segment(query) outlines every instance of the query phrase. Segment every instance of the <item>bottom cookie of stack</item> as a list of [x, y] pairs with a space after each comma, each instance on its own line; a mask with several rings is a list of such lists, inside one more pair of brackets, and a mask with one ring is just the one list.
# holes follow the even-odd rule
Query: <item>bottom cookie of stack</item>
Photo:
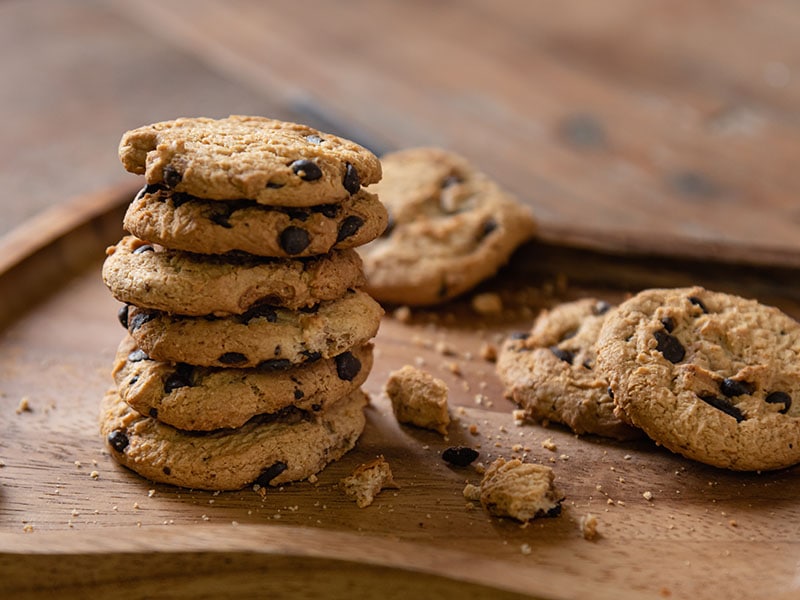
[[190, 488], [213, 490], [236, 490], [254, 482], [263, 486], [302, 480], [318, 472], [353, 448], [364, 428], [366, 420], [364, 412], [369, 397], [359, 389], [313, 413], [291, 407], [275, 414], [256, 416], [240, 428], [200, 432], [183, 431], [137, 412], [122, 400], [116, 389], [110, 389], [104, 397], [101, 406], [101, 431], [117, 461], [150, 480]]

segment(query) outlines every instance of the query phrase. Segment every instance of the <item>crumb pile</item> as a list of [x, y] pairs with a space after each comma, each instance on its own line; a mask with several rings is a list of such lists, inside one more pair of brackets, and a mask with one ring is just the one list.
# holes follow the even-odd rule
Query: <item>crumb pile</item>
[[224, 119], [188, 118], [148, 125], [123, 134], [118, 154], [126, 170], [145, 176], [146, 184], [129, 206], [123, 223], [130, 234], [108, 249], [102, 277], [115, 298], [123, 303], [118, 317], [128, 333], [120, 344], [113, 369], [115, 387], [106, 394], [101, 407], [101, 429], [115, 459], [150, 480], [203, 489], [238, 489], [253, 482], [265, 486], [308, 478], [353, 447], [364, 428], [367, 396], [360, 388], [373, 364], [371, 339], [377, 332], [384, 310], [361, 287], [366, 283], [362, 263], [354, 248], [379, 236], [387, 226], [388, 213], [376, 196], [365, 188], [381, 178], [381, 164], [370, 151], [354, 143], [303, 125], [255, 117], [233, 116]]

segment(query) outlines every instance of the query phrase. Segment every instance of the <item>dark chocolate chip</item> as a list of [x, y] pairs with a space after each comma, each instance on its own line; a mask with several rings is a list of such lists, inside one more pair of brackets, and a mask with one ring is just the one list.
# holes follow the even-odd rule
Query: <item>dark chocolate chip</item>
[[193, 368], [189, 365], [181, 363], [176, 366], [176, 371], [169, 375], [164, 382], [164, 391], [167, 395], [176, 389], [183, 387], [190, 387], [193, 372]]
[[477, 459], [479, 455], [477, 451], [469, 447], [459, 446], [446, 448], [442, 454], [442, 459], [450, 464], [461, 467], [466, 467]]
[[300, 159], [295, 161], [290, 165], [294, 173], [298, 175], [302, 179], [309, 182], [317, 180], [322, 177], [322, 172], [319, 166], [311, 160], [305, 159]]
[[128, 386], [132, 386], [136, 384], [138, 382], [139, 378], [139, 376], [133, 376], [128, 382]]
[[574, 358], [574, 353], [566, 350], [561, 349], [556, 346], [551, 346], [549, 349], [555, 356], [561, 360], [571, 364]]
[[157, 313], [155, 312], [145, 311], [147, 312], [137, 312], [133, 317], [129, 317], [128, 322], [128, 329], [131, 333], [137, 330], [143, 325], [157, 317]]
[[605, 314], [611, 307], [610, 303], [601, 300], [596, 303], [593, 308], [592, 311], [594, 315], [599, 316]]
[[295, 400], [299, 400], [303, 398], [304, 396], [304, 392], [300, 389], [299, 388], [294, 390], [294, 396]]
[[170, 467], [166, 466], [165, 465], [162, 469], [162, 472], [166, 475], [168, 476], [171, 475], [171, 471]]
[[547, 518], [551, 518], [556, 517], [560, 515], [562, 511], [562, 507], [560, 501], [558, 504], [544, 513], [543, 517]]
[[448, 291], [448, 287], [446, 282], [443, 280], [440, 285], [439, 289], [437, 293], [439, 298], [443, 298], [447, 296]]
[[148, 414], [151, 418], [156, 419], [158, 418], [158, 412], [157, 408], [154, 408], [154, 407], [149, 409]]
[[772, 404], [782, 404], [785, 406], [779, 412], [782, 414], [787, 414], [791, 406], [792, 402], [792, 398], [788, 393], [780, 391], [776, 391], [769, 394], [765, 399], [766, 402]]
[[123, 431], [119, 430], [114, 430], [108, 434], [107, 439], [112, 448], [118, 452], [123, 452], [129, 443], [127, 436]]
[[322, 408], [322, 404], [320, 403], [316, 403], [311, 405], [311, 409], [316, 412], [319, 412]]
[[270, 485], [270, 482], [282, 473], [287, 470], [288, 466], [285, 462], [279, 461], [264, 469], [254, 483], [262, 487], [266, 487]]
[[360, 217], [354, 215], [350, 215], [339, 225], [336, 242], [338, 243], [353, 235], [361, 228], [365, 221]]
[[163, 181], [165, 185], [169, 188], [173, 188], [180, 184], [182, 180], [182, 173], [178, 169], [171, 165], [167, 165], [163, 170]]
[[306, 136], [306, 140], [310, 143], [316, 145], [318, 145], [322, 143], [323, 139], [319, 136], [315, 134], [310, 134]]
[[514, 340], [524, 340], [530, 337], [530, 333], [525, 331], [517, 331], [509, 334], [509, 339]]
[[674, 329], [675, 325], [674, 320], [670, 317], [664, 317], [660, 320], [665, 330], [669, 333], [671, 333]]
[[484, 239], [488, 236], [499, 227], [495, 220], [490, 218], [484, 222], [482, 227], [480, 240]]
[[243, 314], [238, 316], [237, 320], [243, 324], [247, 324], [252, 320], [258, 318], [264, 318], [269, 322], [274, 324], [277, 320], [277, 312], [272, 306], [266, 305], [258, 305], [251, 308]]
[[311, 240], [310, 236], [306, 230], [295, 226], [289, 226], [280, 233], [279, 240], [280, 247], [289, 255], [295, 255], [304, 251], [309, 245]]
[[562, 335], [559, 341], [562, 341], [570, 339], [574, 337], [577, 333], [577, 329], [573, 329], [566, 332]]
[[305, 358], [304, 363], [312, 363], [317, 361], [322, 358], [322, 353], [318, 351], [303, 350], [301, 353]]
[[128, 318], [129, 306], [126, 304], [118, 309], [117, 316], [119, 321], [123, 327], [127, 329], [128, 325]]
[[286, 184], [276, 182], [268, 181], [266, 185], [267, 190], [268, 189], [278, 189], [282, 188]]
[[228, 211], [224, 210], [222, 211], [216, 211], [209, 216], [210, 220], [217, 225], [231, 230], [232, 226], [229, 221], [231, 215]]
[[144, 245], [139, 246], [133, 250], [132, 254], [141, 254], [147, 252], [154, 252], [154, 248], [153, 246], [148, 244], [144, 244]]
[[656, 349], [668, 360], [674, 364], [682, 361], [685, 356], [685, 350], [678, 339], [666, 332], [666, 330], [660, 330], [655, 332], [654, 336], [657, 341], [657, 345]]
[[161, 199], [163, 196], [163, 201], [171, 200], [173, 207], [177, 209], [184, 204], [194, 199], [193, 197], [188, 194], [181, 192], [173, 192], [170, 194], [164, 194], [159, 196]]
[[145, 360], [150, 360], [150, 359], [146, 352], [140, 349], [136, 349], [130, 353], [127, 358], [128, 362], [133, 362], [131, 363], [139, 362]]
[[351, 164], [347, 162], [343, 182], [343, 186], [351, 195], [356, 193], [361, 189], [360, 177], [355, 167]]
[[260, 362], [257, 366], [257, 368], [269, 371], [286, 369], [292, 366], [291, 360], [286, 359], [270, 359]]
[[723, 395], [727, 397], [733, 397], [743, 395], [748, 395], [752, 394], [755, 388], [753, 384], [746, 381], [740, 381], [727, 378], [720, 383], [720, 390]]
[[338, 377], [345, 381], [352, 381], [357, 376], [361, 369], [361, 363], [351, 352], [345, 352], [335, 357], [335, 361]]
[[701, 308], [702, 312], [707, 314], [708, 312], [707, 308], [706, 307], [702, 301], [697, 297], [692, 296], [688, 298], [689, 302], [694, 305], [699, 306], [697, 307]]
[[336, 218], [338, 216], [340, 208], [339, 205], [333, 204], [328, 204], [324, 205], [320, 205], [310, 208], [314, 212], [319, 213], [326, 217], [330, 219]]
[[219, 362], [226, 365], [233, 365], [245, 363], [249, 360], [244, 354], [237, 352], [226, 352], [219, 356], [217, 360]]
[[736, 419], [737, 422], [742, 422], [745, 418], [745, 417], [738, 407], [733, 404], [726, 398], [721, 398], [710, 395], [701, 395], [700, 399], [717, 409]]
[[614, 398], [614, 394], [613, 389], [609, 386], [607, 389], [607, 393], [609, 397], [613, 400]]

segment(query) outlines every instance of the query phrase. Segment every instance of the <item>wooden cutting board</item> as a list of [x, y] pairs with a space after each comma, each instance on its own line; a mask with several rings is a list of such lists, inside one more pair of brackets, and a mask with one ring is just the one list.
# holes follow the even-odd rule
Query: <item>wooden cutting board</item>
[[[97, 427], [97, 404], [108, 386], [113, 353], [123, 334], [115, 315], [118, 305], [99, 279], [104, 246], [119, 239], [122, 210], [134, 190], [123, 188], [88, 197], [43, 216], [0, 242], [0, 423], [0, 598], [78, 598], [123, 592], [126, 597], [242, 597], [243, 593], [280, 597], [649, 598], [788, 598], [800, 596], [800, 470], [755, 474], [724, 472], [677, 457], [649, 442], [621, 443], [575, 435], [554, 426], [516, 425], [491, 363], [481, 358], [481, 349], [512, 330], [527, 329], [538, 308], [558, 300], [593, 294], [614, 301], [655, 278], [664, 283], [693, 278], [740, 290], [749, 280], [715, 264], [680, 263], [588, 254], [551, 243], [535, 244], [520, 253], [502, 274], [483, 288], [501, 293], [509, 309], [502, 318], [480, 317], [463, 301], [438, 310], [415, 311], [411, 323], [386, 315], [376, 342], [376, 364], [365, 386], [372, 398], [366, 430], [356, 449], [321, 473], [317, 483], [302, 482], [258, 493], [251, 489], [216, 494], [152, 484], [116, 464], [104, 449]], [[491, 517], [462, 497], [463, 484], [481, 479], [475, 468], [451, 468], [441, 460], [441, 451], [452, 445], [473, 445], [486, 465], [499, 456], [520, 457], [552, 466], [566, 498], [562, 515], [526, 524]], [[438, 434], [398, 425], [381, 390], [389, 372], [405, 364], [416, 364], [448, 382], [453, 419], [447, 440]], [[379, 453], [389, 461], [400, 489], [382, 492], [371, 507], [360, 509], [337, 489], [338, 480]], [[800, 317], [789, 283], [762, 276], [756, 290]], [[598, 516], [600, 537], [585, 541], [578, 523], [588, 513]], [[548, 262], [530, 260], [538, 251]], [[599, 287], [597, 273], [608, 279]]]

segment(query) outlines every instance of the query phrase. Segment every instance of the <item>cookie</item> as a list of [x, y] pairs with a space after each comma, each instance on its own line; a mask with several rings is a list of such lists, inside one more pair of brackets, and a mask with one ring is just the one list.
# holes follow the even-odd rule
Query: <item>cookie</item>
[[235, 490], [252, 483], [267, 486], [306, 479], [353, 448], [365, 425], [364, 408], [368, 401], [366, 394], [359, 389], [315, 414], [292, 409], [272, 415], [256, 417], [238, 429], [202, 433], [181, 431], [150, 417], [141, 415], [122, 400], [116, 390], [110, 390], [102, 400], [100, 426], [111, 454], [118, 462], [152, 481], [205, 490]]
[[448, 405], [448, 388], [444, 381], [434, 377], [428, 373], [410, 365], [406, 365], [399, 369], [390, 373], [385, 385], [385, 392], [390, 399], [395, 417], [398, 422], [436, 431], [442, 435], [447, 435], [447, 430], [450, 420]]
[[274, 413], [291, 406], [306, 411], [320, 411], [329, 403], [350, 393], [364, 383], [373, 365], [372, 344], [355, 347], [333, 358], [323, 359], [299, 368], [276, 370], [195, 367], [182, 363], [177, 364], [155, 361], [139, 350], [132, 338], [126, 336], [119, 346], [112, 372], [121, 399], [141, 414], [148, 415], [176, 428], [187, 430], [208, 430], [239, 427], [256, 415]]
[[363, 291], [350, 291], [337, 300], [319, 303], [310, 308], [297, 311], [261, 305], [242, 315], [223, 317], [196, 317], [176, 315], [133, 306], [128, 306], [126, 319], [128, 331], [142, 350], [154, 360], [214, 367], [237, 367], [284, 368], [292, 365], [335, 356], [353, 347], [364, 344], [377, 333], [383, 313], [381, 306]]
[[694, 287], [689, 288], [645, 290], [621, 304], [603, 325], [597, 345], [597, 364], [607, 378], [614, 401], [630, 422], [644, 430], [656, 443], [684, 456], [713, 466], [745, 471], [777, 469], [800, 463], [800, 324], [777, 309], [749, 299]]
[[497, 359], [497, 372], [504, 386], [506, 396], [522, 408], [530, 419], [541, 421], [551, 421], [565, 424], [578, 434], [593, 434], [623, 440], [641, 437], [641, 431], [626, 424], [614, 414], [615, 406], [607, 391], [608, 383], [596, 368], [595, 344], [606, 317], [613, 312], [609, 303], [587, 298], [559, 305], [549, 311], [545, 310], [537, 317], [529, 333], [512, 335], [503, 343]]
[[124, 220], [125, 229], [139, 238], [173, 249], [205, 254], [222, 254], [235, 251], [270, 257], [303, 257], [324, 254], [334, 249], [351, 248], [362, 245], [374, 239], [385, 230], [388, 219], [387, 211], [376, 195], [361, 190], [337, 204], [326, 204], [304, 208], [292, 208], [268, 206], [245, 200], [223, 202], [206, 200], [170, 190], [162, 185], [155, 184], [144, 187], [128, 207]]
[[554, 485], [555, 476], [552, 469], [543, 465], [522, 462], [518, 459], [506, 460], [500, 456], [487, 469], [479, 486], [468, 484], [463, 491], [466, 499], [478, 501], [489, 514], [500, 517], [508, 517], [524, 522], [540, 517], [555, 517], [561, 513], [562, 495]]
[[241, 315], [259, 305], [266, 304], [295, 309], [310, 307], [321, 301], [339, 299], [348, 289], [362, 286], [364, 278], [361, 260], [354, 250], [333, 251], [330, 255], [304, 259], [271, 259], [242, 254], [200, 255], [154, 246], [132, 236], [126, 236], [114, 246], [108, 247], [102, 271], [103, 280], [117, 300], [146, 308], [190, 316], [215, 315]]
[[263, 204], [283, 206], [313, 206], [342, 200], [359, 191], [361, 186], [377, 182], [381, 176], [381, 164], [375, 155], [358, 144], [304, 125], [260, 117], [235, 115], [222, 119], [184, 118], [147, 125], [124, 133], [119, 146], [119, 157], [126, 170], [138, 174], [144, 174], [147, 184], [162, 184], [176, 191], [214, 200], [251, 199]]
[[350, 498], [354, 500], [359, 508], [365, 508], [373, 503], [375, 497], [384, 489], [394, 489], [399, 488], [393, 479], [393, 475], [389, 464], [382, 455], [375, 459], [356, 468], [351, 475], [339, 481], [339, 488]]
[[533, 235], [536, 225], [530, 211], [460, 156], [440, 149], [418, 148], [387, 154], [382, 158], [384, 177], [373, 189], [389, 210], [389, 225], [381, 237], [360, 248], [367, 277], [367, 291], [379, 301], [408, 305], [431, 305], [444, 302], [465, 292], [492, 275], [506, 262], [517, 247]]

